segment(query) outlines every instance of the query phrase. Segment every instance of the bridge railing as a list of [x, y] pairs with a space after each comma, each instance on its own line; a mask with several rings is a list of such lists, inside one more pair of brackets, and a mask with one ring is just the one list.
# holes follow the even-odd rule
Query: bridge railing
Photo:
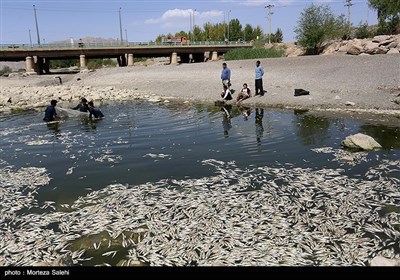
[[147, 42], [89, 42], [65, 43], [60, 43], [34, 44], [0, 44], [0, 50], [13, 50], [40, 49], [60, 49], [83, 48], [87, 48], [118, 47], [122, 48], [137, 47], [157, 47], [184, 46], [221, 46], [225, 45], [246, 46], [252, 45], [252, 42], [234, 41], [202, 41], [180, 42], [176, 42], [172, 43], [164, 42], [165, 43], [149, 41]]

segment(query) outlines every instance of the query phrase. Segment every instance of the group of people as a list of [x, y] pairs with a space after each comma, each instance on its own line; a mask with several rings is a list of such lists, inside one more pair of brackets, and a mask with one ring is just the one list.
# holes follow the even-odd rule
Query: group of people
[[[95, 107], [93, 101], [87, 101], [86, 98], [82, 98], [80, 103], [76, 106], [70, 109], [77, 110], [81, 112], [89, 112], [89, 118], [102, 118], [105, 116], [104, 115], [101, 111], [101, 110]], [[57, 112], [55, 108], [57, 104], [57, 100], [51, 100], [50, 105], [46, 108], [45, 113], [43, 120], [47, 122], [53, 121], [57, 121], [61, 119], [57, 114]]]
[[[231, 84], [230, 79], [231, 81], [231, 72], [226, 63], [222, 63], [222, 68], [221, 77], [223, 89], [221, 96], [224, 100], [232, 100], [233, 98], [232, 93], [234, 92], [230, 88]], [[255, 74], [255, 96], [259, 95], [260, 96], [264, 95], [263, 83], [262, 78], [264, 74], [264, 70], [262, 66], [260, 60], [256, 61]], [[252, 97], [251, 91], [247, 83], [244, 83], [242, 88], [237, 97], [236, 100], [239, 104], [244, 100]]]

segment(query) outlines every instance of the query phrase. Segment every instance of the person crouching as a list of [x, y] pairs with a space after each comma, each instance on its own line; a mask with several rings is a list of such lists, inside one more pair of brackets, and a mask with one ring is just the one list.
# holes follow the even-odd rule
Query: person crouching
[[229, 88], [224, 84], [223, 86], [224, 90], [221, 94], [221, 96], [223, 99], [229, 101], [227, 100], [232, 100], [233, 98], [232, 99], [232, 94]]
[[94, 105], [93, 101], [89, 101], [88, 103], [89, 117], [90, 118], [92, 118], [92, 116], [95, 118], [103, 118], [104, 116], [104, 115], [98, 108], [94, 107]]

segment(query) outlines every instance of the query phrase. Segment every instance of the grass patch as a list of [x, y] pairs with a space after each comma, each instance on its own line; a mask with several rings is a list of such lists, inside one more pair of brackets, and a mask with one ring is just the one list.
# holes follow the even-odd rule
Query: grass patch
[[240, 48], [238, 49], [234, 49], [229, 51], [225, 54], [224, 55], [224, 59], [228, 61], [229, 60], [255, 59], [262, 58], [267, 58], [284, 57], [286, 52], [282, 49], [274, 48], [264, 49], [266, 48], [255, 48], [251, 49], [245, 48]]

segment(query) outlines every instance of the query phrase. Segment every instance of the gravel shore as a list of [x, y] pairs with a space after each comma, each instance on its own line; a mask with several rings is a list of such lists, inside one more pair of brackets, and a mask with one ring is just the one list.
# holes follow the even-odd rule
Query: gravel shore
[[[400, 116], [400, 54], [386, 55], [355, 56], [345, 55], [327, 55], [264, 59], [259, 59], [266, 72], [263, 79], [264, 88], [268, 92], [262, 97], [254, 97], [242, 103], [255, 106], [301, 109], [329, 112], [361, 112]], [[175, 99], [192, 102], [213, 102], [220, 99], [221, 85], [220, 75], [223, 61], [211, 61], [204, 63], [165, 65], [161, 63], [147, 66], [140, 65], [102, 69], [87, 73], [69, 74], [62, 74], [63, 84], [59, 86], [58, 79], [53, 79], [56, 74], [36, 76], [0, 78], [0, 112], [12, 106], [38, 107], [47, 105], [52, 98], [57, 98], [62, 102], [76, 102], [80, 96], [96, 100], [124, 100], [136, 98], [146, 98], [156, 102]], [[235, 99], [243, 83], [247, 82], [251, 90], [254, 91], [254, 69], [256, 60], [226, 61], [232, 73], [231, 81]], [[297, 87], [309, 91], [310, 95], [294, 97], [294, 91]], [[11, 98], [12, 102], [7, 102]]]

